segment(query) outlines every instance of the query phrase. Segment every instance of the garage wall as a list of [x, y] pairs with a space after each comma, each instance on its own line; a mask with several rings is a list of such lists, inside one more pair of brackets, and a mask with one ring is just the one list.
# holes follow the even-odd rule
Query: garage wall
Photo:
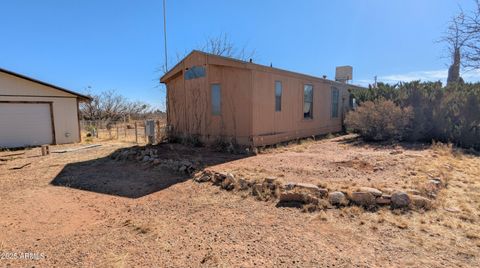
[[77, 106], [77, 99], [76, 95], [61, 91], [7, 74], [0, 72], [0, 101], [18, 101], [23, 102], [27, 101], [34, 102], [52, 102], [53, 113], [54, 117], [55, 135], [56, 144], [80, 142], [79, 133]]

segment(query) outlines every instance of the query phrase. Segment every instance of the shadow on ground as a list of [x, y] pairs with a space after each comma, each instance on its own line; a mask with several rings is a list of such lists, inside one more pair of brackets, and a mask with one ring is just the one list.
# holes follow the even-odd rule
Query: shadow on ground
[[[175, 184], [186, 181], [192, 177], [186, 174], [181, 174], [165, 167], [148, 165], [143, 164], [134, 160], [114, 161], [109, 155], [105, 157], [82, 162], [71, 163], [66, 165], [62, 170], [50, 183], [55, 186], [60, 186], [106, 194], [130, 198], [139, 198], [167, 188]], [[247, 157], [249, 155], [236, 155], [216, 152], [206, 147], [194, 148], [178, 144], [161, 144], [149, 147], [157, 150], [159, 159], [188, 160], [188, 161], [200, 163], [200, 168], [211, 166]]]
[[368, 142], [363, 140], [357, 135], [347, 135], [337, 140], [341, 144], [346, 144], [358, 147], [368, 147], [378, 149], [397, 149], [399, 148], [407, 150], [424, 150], [432, 146], [428, 143], [416, 142], [406, 142], [384, 141], [377, 141], [379, 142], [370, 141]]

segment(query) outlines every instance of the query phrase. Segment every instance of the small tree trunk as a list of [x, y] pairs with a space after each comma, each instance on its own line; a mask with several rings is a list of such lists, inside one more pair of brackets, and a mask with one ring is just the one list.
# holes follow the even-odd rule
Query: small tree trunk
[[453, 57], [453, 62], [448, 71], [447, 85], [449, 85], [453, 83], [457, 83], [461, 81], [460, 72], [461, 57], [460, 50], [459, 48], [455, 48], [454, 54]]

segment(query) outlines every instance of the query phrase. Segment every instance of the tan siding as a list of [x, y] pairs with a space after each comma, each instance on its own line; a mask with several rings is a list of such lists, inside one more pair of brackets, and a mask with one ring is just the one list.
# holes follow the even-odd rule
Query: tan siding
[[[279, 72], [267, 72], [258, 70], [253, 72], [255, 84], [254, 89], [253, 114], [253, 134], [255, 143], [259, 145], [279, 142], [295, 138], [340, 131], [342, 126], [341, 113], [340, 109], [338, 118], [331, 118], [331, 85], [328, 81], [320, 82], [306, 77], [294, 76], [287, 74], [283, 75]], [[303, 119], [303, 85], [308, 84], [313, 85], [313, 119]], [[282, 82], [282, 109], [279, 113], [275, 111], [274, 84], [277, 80]], [[342, 93], [344, 98], [348, 98], [347, 92], [344, 86], [336, 85], [340, 92], [339, 106], [342, 106]]]
[[[0, 97], [0, 101], [11, 101], [52, 102], [53, 114], [54, 118], [55, 134], [55, 139], [57, 144], [74, 143], [80, 141], [79, 136], [78, 120], [77, 107], [77, 103], [76, 98], [65, 98], [43, 97], [29, 97], [28, 99], [24, 97], [4, 97]], [[69, 134], [67, 138], [67, 133]]]
[[[227, 59], [198, 52], [194, 52], [184, 59], [175, 72], [184, 71], [194, 65], [207, 65], [207, 77], [188, 80], [184, 80], [183, 74], [176, 77], [170, 76], [167, 80], [169, 108], [168, 113], [169, 122], [180, 135], [200, 134], [206, 141], [212, 141], [220, 137], [234, 137], [240, 144], [257, 145], [269, 144], [296, 138], [332, 132], [340, 131], [342, 126], [342, 114], [340, 109], [339, 118], [331, 119], [331, 88], [333, 83], [340, 91], [339, 107], [342, 105], [342, 97], [346, 98], [345, 104], [348, 104], [348, 94], [344, 85], [317, 78], [271, 68], [261, 68], [256, 65]], [[303, 85], [306, 83], [312, 84], [314, 89], [313, 120], [303, 119]], [[211, 115], [211, 105], [210, 86], [213, 82], [221, 85], [221, 116], [215, 116]], [[282, 112], [275, 112], [275, 95], [274, 82], [277, 80], [282, 82]]]
[[78, 119], [77, 100], [77, 96], [72, 94], [14, 76], [0, 72], [0, 101], [21, 102], [52, 102], [55, 131], [55, 140], [57, 144], [80, 142], [80, 137]]
[[71, 97], [75, 98], [78, 96], [52, 88], [30, 81], [8, 74], [0, 72], [0, 95], [16, 95], [39, 96], [54, 96]]

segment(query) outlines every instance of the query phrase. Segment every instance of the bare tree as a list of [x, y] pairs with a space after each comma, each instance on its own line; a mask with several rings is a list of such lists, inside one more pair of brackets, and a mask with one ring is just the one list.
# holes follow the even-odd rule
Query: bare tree
[[[197, 46], [195, 49], [208, 53], [221, 56], [233, 58], [240, 60], [245, 61], [255, 60], [256, 54], [256, 50], [252, 50], [248, 49], [246, 45], [239, 47], [230, 39], [229, 35], [225, 33], [221, 33], [221, 34], [217, 36], [213, 36], [206, 38], [203, 45]], [[169, 63], [170, 68], [183, 59], [190, 51], [184, 51], [182, 52], [176, 52], [175, 57], [174, 64]], [[168, 72], [168, 68], [164, 64], [160, 67], [160, 71], [164, 74]]]
[[469, 37], [465, 45], [466, 49], [465, 56], [465, 65], [467, 68], [478, 69], [480, 68], [480, 0], [476, 0], [476, 8], [470, 13], [466, 17], [464, 24], [464, 31]]
[[465, 30], [465, 15], [462, 10], [458, 14], [452, 18], [446, 31], [444, 35], [440, 40], [442, 42], [446, 44], [449, 54], [451, 58], [452, 62], [448, 70], [447, 84], [455, 83], [463, 80], [460, 76], [460, 69], [462, 65], [462, 51], [466, 44], [469, 40], [470, 36]]
[[112, 90], [102, 92], [99, 94], [87, 93], [92, 99], [92, 101], [88, 103], [81, 103], [80, 110], [82, 118], [86, 120], [100, 120], [107, 121], [107, 123], [123, 120], [127, 117], [132, 118], [141, 118], [143, 114], [150, 113], [152, 112], [148, 104], [138, 101], [129, 101], [123, 96]]
[[234, 58], [245, 61], [249, 60], [254, 58], [256, 53], [255, 50], [247, 50], [246, 46], [239, 48], [232, 42], [229, 36], [225, 33], [221, 33], [218, 37], [210, 37], [205, 41], [205, 45], [199, 50], [216, 55]]

